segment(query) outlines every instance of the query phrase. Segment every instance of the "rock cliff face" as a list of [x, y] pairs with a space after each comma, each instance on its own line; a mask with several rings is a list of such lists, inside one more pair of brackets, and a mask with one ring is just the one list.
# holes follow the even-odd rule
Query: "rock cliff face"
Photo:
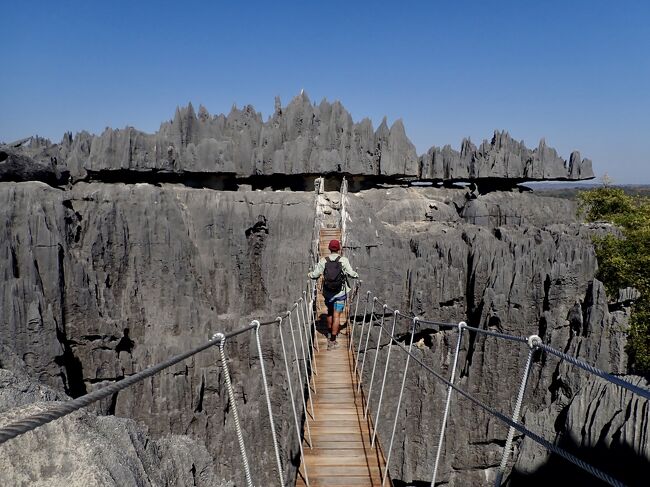
[[[150, 486], [169, 485], [188, 486], [232, 486], [232, 482], [220, 481], [214, 474], [212, 458], [203, 445], [186, 436], [170, 435], [152, 440], [145, 429], [132, 420], [110, 416], [96, 416], [83, 410], [24, 435], [0, 447], [0, 483], [7, 486], [19, 485], [42, 486], [62, 485], [77, 486], [99, 485], [120, 487], [127, 485]], [[44, 401], [64, 400], [63, 395], [40, 384], [21, 374], [0, 369], [0, 426], [19, 418], [45, 410], [54, 403]]]
[[[78, 184], [66, 192], [39, 183], [0, 183], [0, 212], [5, 223], [0, 238], [0, 274], [3, 280], [0, 308], [0, 342], [15, 352], [25, 362], [28, 373], [45, 383], [76, 397], [206, 341], [215, 331], [230, 331], [257, 317], [273, 318], [301, 294], [306, 278], [313, 220], [313, 195], [308, 193], [274, 192], [219, 192], [164, 185]], [[99, 411], [144, 421], [152, 434], [185, 433], [204, 442], [216, 462], [219, 478], [242, 479], [237, 445], [223, 377], [216, 351], [207, 351], [119, 394], [99, 406]], [[236, 337], [227, 347], [242, 423], [248, 442], [249, 455], [254, 456], [253, 473], [258, 482], [267, 483], [274, 477], [274, 460], [266, 413], [254, 337], [249, 334]], [[262, 329], [263, 355], [273, 388], [273, 402], [288, 478], [295, 472], [291, 463], [298, 453], [276, 326]]]
[[73, 178], [101, 178], [115, 172], [199, 175], [211, 174], [230, 175], [244, 178], [262, 175], [297, 175], [337, 173], [388, 178], [395, 177], [449, 181], [508, 179], [517, 182], [529, 180], [578, 180], [594, 178], [590, 161], [573, 152], [567, 162], [542, 140], [535, 150], [528, 149], [522, 142], [516, 142], [505, 132], [495, 132], [491, 141], [485, 141], [477, 148], [467, 139], [462, 141], [460, 153], [447, 146], [441, 148], [433, 147], [418, 159], [415, 148], [408, 138], [402, 121], [398, 120], [389, 127], [385, 119], [375, 131], [369, 118], [356, 123], [340, 102], [314, 104], [302, 93], [283, 108], [277, 98], [275, 112], [267, 121], [250, 105], [240, 109], [234, 107], [228, 115], [210, 115], [204, 107], [200, 107], [197, 115], [192, 105], [177, 109], [172, 121], [163, 123], [156, 134], [147, 134], [130, 127], [123, 129], [106, 129], [99, 137], [83, 132], [76, 135], [66, 134], [60, 144], [25, 144], [28, 153], [38, 160], [55, 156], [59, 162], [66, 164]]
[[[434, 189], [393, 189], [386, 191], [372, 191], [347, 195], [347, 245], [353, 265], [362, 270], [364, 282], [370, 282], [378, 296], [404, 312], [412, 312], [425, 319], [453, 322], [465, 321], [474, 326], [522, 336], [537, 334], [546, 343], [617, 375], [626, 372], [625, 337], [627, 310], [609, 311], [603, 285], [594, 278], [597, 265], [590, 237], [592, 230], [575, 222], [575, 207], [569, 202], [527, 194], [499, 192], [466, 201], [461, 191]], [[646, 448], [639, 444], [648, 436], [647, 402], [620, 398], [618, 404], [629, 404], [638, 415], [634, 434], [619, 435], [631, 427], [621, 418], [622, 427], [600, 428], [581, 412], [588, 408], [591, 415], [602, 415], [599, 425], [619, 416], [617, 407], [603, 401], [598, 412], [583, 405], [599, 394], [592, 391], [584, 400], [575, 397], [594, 387], [592, 378], [580, 370], [547, 356], [535, 358], [525, 401], [524, 422], [530, 429], [553, 441], [560, 434], [569, 435], [591, 427], [604, 444], [625, 444], [630, 450], [647, 459]], [[392, 478], [406, 482], [430, 481], [445, 398], [445, 387], [412, 361], [391, 462]], [[463, 398], [453, 398], [438, 481], [452, 485], [484, 485], [493, 482], [507, 432], [505, 426]], [[526, 346], [467, 333], [462, 343], [457, 384], [492, 407], [510, 416], [528, 350]], [[415, 352], [431, 367], [449, 378], [457, 333], [423, 325], [417, 331]], [[406, 356], [396, 348], [391, 357], [390, 372], [379, 424], [380, 438], [389, 439]], [[545, 451], [532, 447], [526, 439], [522, 455], [515, 461], [529, 473], [549, 459]], [[406, 339], [411, 321], [400, 318], [397, 323], [397, 331]], [[388, 343], [384, 338], [378, 364], [383, 368]], [[374, 389], [380, 388], [381, 375], [376, 373]], [[374, 361], [374, 351], [369, 351], [366, 364]], [[375, 343], [379, 332], [375, 327], [370, 343]], [[479, 205], [485, 213], [467, 212]], [[370, 381], [371, 369], [366, 367], [364, 379]], [[525, 448], [535, 450], [535, 463]], [[613, 467], [601, 461], [599, 466], [606, 470]], [[588, 475], [579, 482], [592, 482]], [[521, 485], [513, 477], [511, 485]], [[586, 446], [589, 442], [585, 439], [578, 444]]]
[[[0, 423], [69, 396], [79, 396], [205, 341], [214, 331], [231, 331], [255, 318], [274, 318], [303, 293], [313, 236], [315, 197], [311, 191], [253, 191], [249, 187], [292, 188], [297, 177], [306, 189], [318, 173], [371, 178], [377, 188], [349, 194], [333, 206], [345, 206], [346, 252], [369, 289], [402, 311], [438, 321], [460, 322], [517, 335], [538, 334], [545, 342], [616, 374], [626, 374], [625, 337], [630, 291], [612, 305], [595, 275], [597, 264], [590, 236], [613, 229], [580, 224], [572, 202], [522, 192], [499, 190], [525, 180], [592, 178], [591, 164], [575, 153], [566, 162], [543, 143], [532, 151], [502, 132], [477, 147], [464, 140], [459, 153], [446, 146], [418, 158], [400, 121], [373, 129], [369, 119], [356, 123], [338, 102], [314, 105], [302, 94], [284, 108], [278, 103], [268, 122], [250, 106], [213, 117], [204, 109], [183, 108], [154, 135], [128, 129], [65, 136], [59, 145], [37, 138], [0, 148], [0, 215], [6, 224], [0, 229], [0, 369]], [[83, 412], [0, 448], [3, 483], [38, 482], [72, 483], [73, 472], [84, 472], [84, 481], [110, 484], [105, 472], [116, 470], [115, 485], [202, 485], [243, 478], [223, 374], [215, 350], [209, 350]], [[648, 405], [594, 381], [584, 373], [550, 357], [536, 355], [524, 404], [523, 422], [534, 431], [580, 453], [629, 448], [642, 467], [647, 459]], [[394, 480], [429, 482], [446, 389], [412, 363], [390, 468]], [[454, 398], [438, 481], [452, 485], [485, 485], [494, 479], [507, 428], [463, 399]], [[240, 335], [226, 346], [255, 484], [271, 485], [275, 482], [274, 461], [260, 376], [259, 357], [253, 335]], [[511, 412], [527, 350], [517, 344], [464, 333], [457, 384], [507, 415]], [[262, 343], [287, 479], [290, 486], [299, 454], [276, 327], [263, 328]], [[426, 363], [448, 377], [457, 333], [424, 326], [418, 328], [416, 353]], [[516, 437], [510, 485], [522, 485], [553, 470], [553, 459], [526, 439]], [[405, 356], [394, 349], [379, 427], [380, 439], [389, 439]], [[398, 184], [401, 177], [446, 181], [477, 181], [481, 194], [453, 188], [379, 187], [378, 183]], [[80, 460], [62, 459], [67, 470], [53, 471], [46, 452], [64, 455], [55, 442], [76, 446]], [[38, 451], [32, 466], [15, 461], [24, 449]], [[410, 321], [400, 319], [396, 331], [405, 338]], [[383, 339], [379, 367], [389, 343]], [[611, 471], [633, 485], [624, 471]], [[25, 369], [30, 378], [14, 374]]]
[[0, 146], [0, 181], [42, 181], [51, 185], [59, 185], [65, 183], [69, 176], [67, 169], [59, 167], [57, 161], [52, 157], [47, 162], [38, 162], [27, 156], [20, 151], [10, 147]]
[[[285, 191], [216, 191], [176, 185], [77, 183], [65, 191], [34, 182], [0, 184], [0, 209], [7, 224], [0, 235], [2, 290], [0, 341], [18, 356], [14, 364], [4, 359], [2, 366], [11, 370], [23, 369], [60, 392], [54, 397], [29, 396], [29, 400], [57, 400], [63, 392], [77, 396], [132, 373], [201, 342], [216, 330], [229, 331], [255, 317], [274, 317], [300, 293], [308, 265], [314, 218], [314, 194]], [[463, 189], [393, 187], [348, 194], [344, 199], [347, 221], [346, 251], [370, 288], [399, 309], [436, 320], [459, 321], [518, 335], [539, 334], [545, 342], [615, 373], [625, 373], [626, 307], [614, 306], [611, 312], [602, 284], [593, 278], [597, 265], [589, 236], [602, 230], [577, 223], [573, 203], [528, 193], [499, 191], [469, 199]], [[99, 405], [95, 412], [140, 420], [155, 440], [165, 442], [169, 434], [188, 435], [206, 447], [219, 480], [243, 478], [223, 379], [215, 352], [208, 351]], [[535, 360], [523, 412], [524, 423], [547, 438], [568, 437], [592, 423], [581, 411], [602, 394], [584, 373], [546, 356]], [[444, 400], [444, 388], [421, 369], [411, 365], [391, 468], [393, 478], [407, 482], [429, 478]], [[454, 398], [439, 480], [455, 485], [483, 485], [494, 477], [507, 429], [463, 399]], [[519, 345], [465, 334], [457, 384], [503, 412], [510, 414], [527, 350]], [[257, 481], [274, 482], [272, 450], [259, 376], [259, 360], [252, 336], [238, 336], [227, 348], [246, 439]], [[276, 328], [266, 328], [263, 337], [263, 355], [271, 378], [273, 402], [288, 479], [292, 478], [297, 451]], [[416, 351], [425, 362], [448, 376], [456, 334], [425, 327], [418, 330]], [[517, 437], [512, 486], [528, 475], [541, 475], [549, 461], [545, 453]], [[379, 421], [380, 438], [389, 438], [404, 356], [393, 352], [383, 411]], [[621, 420], [620, 427], [593, 431], [608, 445], [623, 443], [642, 455], [643, 427], [627, 434], [627, 421]], [[82, 434], [106, 439], [105, 419], [83, 414], [69, 420], [92, 425]], [[140, 457], [143, 434], [133, 423], [123, 423]], [[618, 418], [612, 402], [600, 400], [603, 418]], [[647, 417], [647, 405], [638, 404], [630, 416]], [[181, 471], [195, 450], [193, 446], [177, 461]], [[408, 333], [408, 320], [398, 321], [398, 334]], [[127, 468], [125, 475], [149, 475], [141, 470]], [[29, 475], [12, 464], [12, 476]]]
[[[647, 401], [627, 391], [597, 379], [587, 379], [556, 419], [554, 426], [555, 435], [549, 436], [563, 448], [596, 466], [606, 465], [611, 474], [628, 485], [644, 485], [648, 482], [646, 477], [650, 464], [650, 444], [647, 439], [650, 431]], [[514, 467], [512, 485], [548, 485], [556, 475], [558, 471], [562, 472], [564, 481], [568, 484], [580, 483], [584, 476], [578, 468], [556, 457], [550, 457], [535, 444], [526, 439], [521, 443], [521, 452]], [[628, 375], [626, 379], [634, 384], [647, 389], [650, 385], [644, 378]]]
[[499, 178], [521, 180], [576, 180], [594, 178], [590, 159], [581, 159], [579, 152], [573, 152], [568, 161], [561, 158], [554, 149], [547, 146], [543, 138], [537, 148], [532, 150], [527, 148], [524, 143], [513, 140], [508, 133], [495, 131], [494, 135], [490, 142], [485, 141], [477, 148], [468, 138], [462, 141], [460, 153], [447, 145], [442, 148], [433, 147], [424, 155], [420, 157], [420, 177], [424, 179], [445, 180], [470, 180]]

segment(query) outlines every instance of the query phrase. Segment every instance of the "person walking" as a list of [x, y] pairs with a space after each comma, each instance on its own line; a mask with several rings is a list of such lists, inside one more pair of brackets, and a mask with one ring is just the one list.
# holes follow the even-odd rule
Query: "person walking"
[[339, 240], [330, 240], [328, 247], [330, 254], [326, 257], [321, 258], [315, 267], [313, 271], [307, 274], [312, 279], [317, 279], [323, 274], [323, 295], [327, 308], [327, 323], [329, 334], [329, 339], [327, 349], [330, 350], [338, 348], [337, 336], [340, 328], [340, 318], [345, 306], [345, 302], [350, 289], [346, 277], [359, 278], [358, 274], [352, 269], [348, 259], [340, 254], [341, 246]]

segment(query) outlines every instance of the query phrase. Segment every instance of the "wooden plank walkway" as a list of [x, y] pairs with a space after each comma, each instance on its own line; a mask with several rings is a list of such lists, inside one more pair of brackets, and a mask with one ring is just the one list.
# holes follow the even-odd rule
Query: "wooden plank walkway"
[[[318, 374], [315, 378], [316, 393], [313, 395], [315, 418], [309, 417], [312, 441], [311, 449], [306, 437], [303, 447], [305, 452], [305, 462], [310, 486], [315, 487], [327, 486], [346, 487], [377, 487], [381, 485], [381, 473], [384, 468], [384, 459], [377, 441], [375, 449], [370, 448], [370, 425], [363, 417], [362, 395], [356, 393], [356, 382], [353, 375], [353, 360], [348, 350], [348, 336], [339, 335], [340, 349], [327, 351], [327, 338], [318, 332], [318, 337], [320, 352], [316, 353], [316, 368]], [[301, 465], [296, 485], [300, 487], [307, 485], [304, 478], [304, 465]], [[391, 485], [391, 480], [387, 479], [386, 485]]]

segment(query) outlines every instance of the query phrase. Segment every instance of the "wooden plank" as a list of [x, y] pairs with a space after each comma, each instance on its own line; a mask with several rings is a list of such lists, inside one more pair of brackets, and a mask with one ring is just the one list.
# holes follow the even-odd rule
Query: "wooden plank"
[[331, 441], [321, 440], [309, 453], [313, 451], [326, 450], [331, 449], [336, 451], [341, 450], [353, 450], [364, 449], [364, 440], [350, 441]]
[[[310, 475], [310, 486], [315, 487], [379, 487], [381, 483], [380, 479], [369, 480], [371, 479], [355, 478], [334, 478], [330, 479], [326, 478], [316, 477], [312, 479]], [[304, 487], [306, 485], [302, 479], [296, 483], [296, 487]]]
[[333, 418], [335, 419], [327, 418], [320, 418], [320, 416], [317, 420], [310, 422], [310, 427], [314, 428], [315, 427], [359, 427], [360, 421], [355, 418], [353, 419], [347, 419]]
[[380, 472], [379, 466], [349, 466], [321, 465], [318, 468], [318, 476], [331, 478], [332, 477], [363, 477], [367, 478], [374, 474], [374, 475], [379, 476]]
[[[327, 340], [321, 337], [319, 340], [321, 351], [315, 355], [319, 374], [315, 379], [317, 393], [313, 395], [315, 415], [315, 419], [309, 421], [312, 440], [311, 448], [305, 443], [305, 460], [311, 487], [326, 486], [352, 487], [361, 486], [377, 486], [381, 485], [380, 472], [384, 461], [380, 450], [370, 448], [371, 427], [369, 421], [363, 419], [364, 408], [361, 396], [356, 393], [356, 380], [353, 374], [352, 360], [347, 348], [347, 339], [340, 338], [343, 347], [335, 351], [326, 351]], [[298, 476], [296, 486], [302, 486], [306, 483]]]

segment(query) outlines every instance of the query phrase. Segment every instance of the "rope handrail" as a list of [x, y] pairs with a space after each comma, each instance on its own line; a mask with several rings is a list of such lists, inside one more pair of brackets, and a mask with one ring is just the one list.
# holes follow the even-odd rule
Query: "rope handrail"
[[624, 388], [646, 399], [650, 400], [650, 390], [638, 386], [630, 382], [608, 373], [597, 368], [580, 359], [567, 354], [545, 344], [541, 343], [537, 346], [543, 350], [571, 363], [572, 364], [583, 369], [592, 374], [596, 375], [609, 382]]
[[[562, 359], [565, 360], [578, 367], [609, 382], [624, 388], [646, 399], [650, 400], [650, 390], [636, 385], [612, 374], [606, 372], [591, 365], [585, 361], [556, 349], [546, 344], [540, 342], [537, 347]], [[518, 336], [475, 327], [466, 324], [463, 328], [471, 332], [524, 344], [528, 342], [528, 337]], [[422, 319], [418, 318], [418, 323], [432, 325], [443, 328], [456, 329], [458, 325], [457, 323], [443, 322]], [[378, 303], [401, 316], [410, 320], [414, 316], [409, 316], [399, 312], [399, 310], [394, 310], [376, 298], [372, 298]]]
[[[496, 485], [500, 485], [510, 451], [509, 444], [515, 429], [551, 452], [556, 454], [603, 481], [615, 486], [625, 486], [621, 482], [528, 429], [518, 420], [533, 352], [539, 350], [549, 353], [609, 382], [650, 400], [650, 390], [608, 373], [582, 360], [543, 343], [537, 336], [525, 337], [517, 336], [458, 323], [451, 323], [421, 319], [412, 313], [406, 314], [391, 307], [367, 291], [358, 347], [355, 355], [353, 345], [361, 286], [356, 282], [350, 300], [356, 300], [353, 325], [350, 334], [350, 350], [355, 361], [354, 374], [359, 376], [357, 390], [361, 388], [368, 347], [375, 326], [380, 326], [370, 380], [370, 387], [364, 412], [364, 418], [370, 413], [370, 402], [383, 332], [407, 355], [406, 365], [403, 372], [402, 383], [382, 485], [386, 480], [393, 441], [408, 369], [408, 361], [412, 359], [448, 387], [446, 405], [436, 457], [432, 485], [435, 481], [449, 407], [450, 393], [454, 391], [510, 427]], [[259, 333], [261, 327], [276, 325], [282, 328], [283, 320], [287, 319], [296, 366], [297, 381], [306, 386], [306, 393], [301, 394], [308, 446], [312, 448], [308, 403], [311, 407], [311, 418], [315, 420], [314, 405], [311, 395], [311, 380], [317, 372], [313, 354], [318, 348], [318, 342], [312, 335], [317, 327], [314, 306], [315, 288], [310, 280], [308, 297], [306, 290], [290, 309], [276, 319], [262, 322], [255, 320], [248, 325], [226, 333], [215, 333], [207, 342], [86, 395], [57, 404], [48, 410], [33, 414], [0, 427], [0, 445], [18, 436], [42, 426], [125, 389], [213, 346], [218, 346], [234, 416], [234, 420], [245, 472], [247, 485], [253, 485], [234, 400], [224, 349], [225, 341], [254, 330], [261, 367], [261, 371], [279, 479], [283, 486], [283, 471], [276, 434]], [[527, 345], [530, 349], [514, 413], [511, 419], [453, 383], [463, 330]], [[419, 325], [430, 325], [459, 331], [451, 378], [447, 380], [412, 352], [414, 336]], [[297, 411], [295, 405], [283, 334], [281, 329], [280, 338], [293, 411], [294, 421], [300, 445], [300, 457], [305, 463]], [[382, 382], [371, 445], [374, 445], [391, 350], [389, 346]], [[402, 342], [406, 337], [395, 337], [395, 325], [398, 318], [410, 320], [408, 349]], [[392, 316], [392, 330], [387, 329], [385, 321], [387, 316]], [[304, 476], [308, 486], [307, 465], [304, 465]], [[296, 330], [291, 316], [296, 311]], [[367, 336], [363, 335], [367, 324]], [[312, 388], [316, 394], [315, 381]], [[377, 306], [382, 306], [380, 315]], [[359, 357], [363, 347], [363, 358]]]
[[439, 380], [445, 384], [448, 388], [452, 389], [485, 411], [539, 444], [548, 450], [562, 457], [566, 460], [581, 468], [594, 476], [616, 487], [625, 487], [625, 485], [611, 476], [587, 463], [561, 448], [538, 435], [519, 423], [512, 420], [500, 412], [490, 406], [475, 398], [469, 393], [461, 389], [435, 371], [415, 355], [382, 325], [379, 325], [408, 357], [412, 359]]
[[[223, 333], [218, 333], [213, 337], [220, 341], [219, 346], [219, 353], [225, 382], [231, 410], [233, 415], [233, 419], [239, 448], [242, 459], [247, 487], [253, 487], [252, 479], [242, 431], [239, 419], [234, 391], [232, 384], [225, 352], [225, 346], [226, 338]], [[255, 329], [259, 329], [257, 325], [252, 325]]]
[[528, 339], [529, 338], [514, 335], [497, 332], [490, 330], [483, 329], [466, 325], [464, 329], [477, 333], [498, 338], [504, 339], [510, 341], [522, 343], [526, 344]]
[[[0, 428], [0, 445], [14, 438], [58, 419], [108, 397], [160, 372], [201, 352], [213, 346], [219, 346], [222, 335], [226, 339], [230, 339], [254, 330], [258, 328], [258, 321], [225, 334], [215, 333], [208, 341], [185, 352], [174, 356], [166, 360], [102, 388], [79, 397], [62, 402], [47, 410], [11, 422]], [[259, 322], [259, 327], [264, 327], [279, 323], [278, 319]], [[282, 315], [289, 316], [298, 306], [297, 301], [290, 309]]]
[[[134, 384], [154, 375], [171, 366], [176, 364], [213, 346], [219, 346], [216, 333], [212, 338], [205, 343], [188, 351], [170, 358], [162, 362], [107, 386], [75, 399], [68, 400], [46, 411], [33, 414], [27, 417], [10, 423], [0, 428], [0, 445], [9, 440], [69, 414], [100, 400], [110, 396]], [[249, 325], [224, 335], [225, 339], [229, 339], [254, 329], [255, 325]]]

